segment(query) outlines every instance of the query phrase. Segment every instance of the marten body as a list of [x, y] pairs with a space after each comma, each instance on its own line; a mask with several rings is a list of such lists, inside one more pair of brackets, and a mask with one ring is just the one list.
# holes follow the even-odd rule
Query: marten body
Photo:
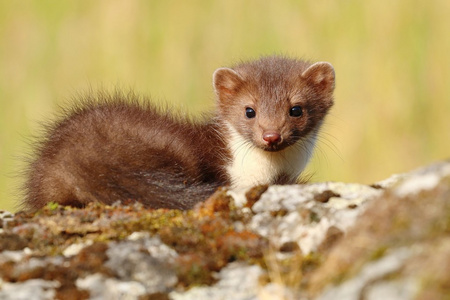
[[79, 106], [69, 111], [62, 120], [49, 127], [46, 138], [38, 146], [36, 157], [30, 165], [26, 185], [26, 206], [31, 209], [37, 209], [50, 202], [81, 207], [92, 201], [108, 203], [127, 200], [138, 201], [151, 208], [170, 208], [187, 209], [204, 200], [220, 186], [228, 186], [233, 189], [245, 189], [257, 184], [295, 183], [310, 157], [322, 122], [333, 102], [334, 70], [329, 63], [311, 64], [303, 61], [273, 56], [240, 64], [232, 68], [219, 68], [214, 74], [214, 86], [217, 97], [217, 109], [212, 117], [194, 122], [187, 118], [172, 114], [134, 96], [121, 94], [109, 95], [101, 93], [84, 99]]

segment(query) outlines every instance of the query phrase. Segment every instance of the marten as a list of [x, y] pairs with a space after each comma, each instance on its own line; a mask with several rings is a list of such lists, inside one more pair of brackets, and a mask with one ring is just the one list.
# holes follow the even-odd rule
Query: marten
[[270, 56], [251, 61], [242, 62], [231, 68], [218, 68], [213, 75], [213, 86], [217, 100], [215, 111], [208, 117], [193, 119], [187, 116], [174, 113], [132, 93], [112, 93], [100, 92], [81, 97], [77, 104], [64, 112], [62, 118], [46, 127], [45, 137], [37, 143], [34, 157], [29, 164], [27, 171], [24, 206], [30, 210], [36, 210], [51, 202], [78, 207], [83, 207], [93, 201], [111, 204], [117, 201], [138, 201], [148, 208], [189, 209], [199, 202], [206, 200], [219, 186], [226, 186], [233, 190], [243, 190], [259, 184], [295, 184], [312, 154], [320, 128], [333, 102], [335, 75], [333, 66], [326, 62], [311, 63], [307, 61], [279, 56]]

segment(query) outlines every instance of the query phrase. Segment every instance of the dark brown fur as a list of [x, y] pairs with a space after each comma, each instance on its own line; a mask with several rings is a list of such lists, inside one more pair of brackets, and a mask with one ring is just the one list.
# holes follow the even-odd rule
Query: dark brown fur
[[140, 105], [136, 96], [117, 93], [115, 96], [99, 93], [95, 98], [91, 96], [80, 106], [67, 113], [65, 118], [55, 124], [49, 131], [49, 135], [40, 147], [37, 159], [31, 164], [27, 186], [27, 207], [38, 208], [49, 202], [56, 202], [64, 205], [83, 206], [92, 201], [98, 201], [109, 204], [121, 200], [129, 200], [138, 201], [149, 207], [156, 208], [164, 207], [186, 209], [207, 198], [218, 186], [227, 184], [229, 180], [223, 168], [228, 157], [225, 144], [218, 134], [219, 122], [193, 123], [187, 119], [162, 112], [147, 101]]
[[[50, 202], [81, 207], [96, 200], [108, 204], [118, 201], [138, 201], [151, 208], [168, 208], [187, 209], [208, 197], [220, 186], [234, 184], [227, 171], [233, 156], [230, 150], [229, 133], [225, 124], [232, 124], [249, 143], [266, 150], [261, 138], [261, 132], [274, 128], [283, 132], [286, 138], [276, 151], [284, 149], [312, 131], [323, 119], [333, 102], [334, 74], [332, 67], [319, 67], [307, 74], [303, 73], [311, 64], [302, 61], [273, 56], [241, 64], [233, 68], [239, 75], [226, 69], [216, 72], [214, 80], [215, 90], [218, 97], [218, 108], [215, 116], [196, 122], [161, 109], [131, 94], [117, 93], [113, 95], [102, 93], [90, 95], [76, 107], [66, 112], [60, 120], [47, 129], [45, 139], [38, 144], [34, 159], [30, 164], [27, 175], [25, 207], [36, 210]], [[305, 112], [305, 118], [293, 121], [285, 117], [293, 102], [301, 104]], [[257, 122], [245, 118], [245, 108], [248, 102], [257, 108], [259, 118]], [[280, 182], [275, 178], [282, 178], [283, 174], [278, 174], [267, 183]]]

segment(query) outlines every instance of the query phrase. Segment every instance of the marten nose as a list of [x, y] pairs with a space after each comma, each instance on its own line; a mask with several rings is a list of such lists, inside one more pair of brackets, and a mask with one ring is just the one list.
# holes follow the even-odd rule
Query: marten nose
[[277, 132], [265, 132], [263, 135], [263, 140], [269, 144], [269, 145], [274, 144], [278, 144], [281, 140], [281, 135]]

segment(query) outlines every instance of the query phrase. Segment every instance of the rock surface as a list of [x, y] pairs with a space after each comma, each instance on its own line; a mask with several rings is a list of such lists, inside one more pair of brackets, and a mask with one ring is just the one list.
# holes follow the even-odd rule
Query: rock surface
[[232, 195], [237, 199], [247, 199], [242, 207], [237, 207], [227, 190], [220, 190], [208, 200], [191, 211], [163, 210], [148, 210], [137, 204], [119, 204], [111, 206], [92, 204], [82, 210], [50, 204], [36, 214], [0, 212], [0, 299], [209, 299], [441, 299], [450, 294], [450, 162], [442, 162], [405, 174], [395, 175], [372, 186], [331, 182], [289, 186], [256, 187], [244, 195]]

